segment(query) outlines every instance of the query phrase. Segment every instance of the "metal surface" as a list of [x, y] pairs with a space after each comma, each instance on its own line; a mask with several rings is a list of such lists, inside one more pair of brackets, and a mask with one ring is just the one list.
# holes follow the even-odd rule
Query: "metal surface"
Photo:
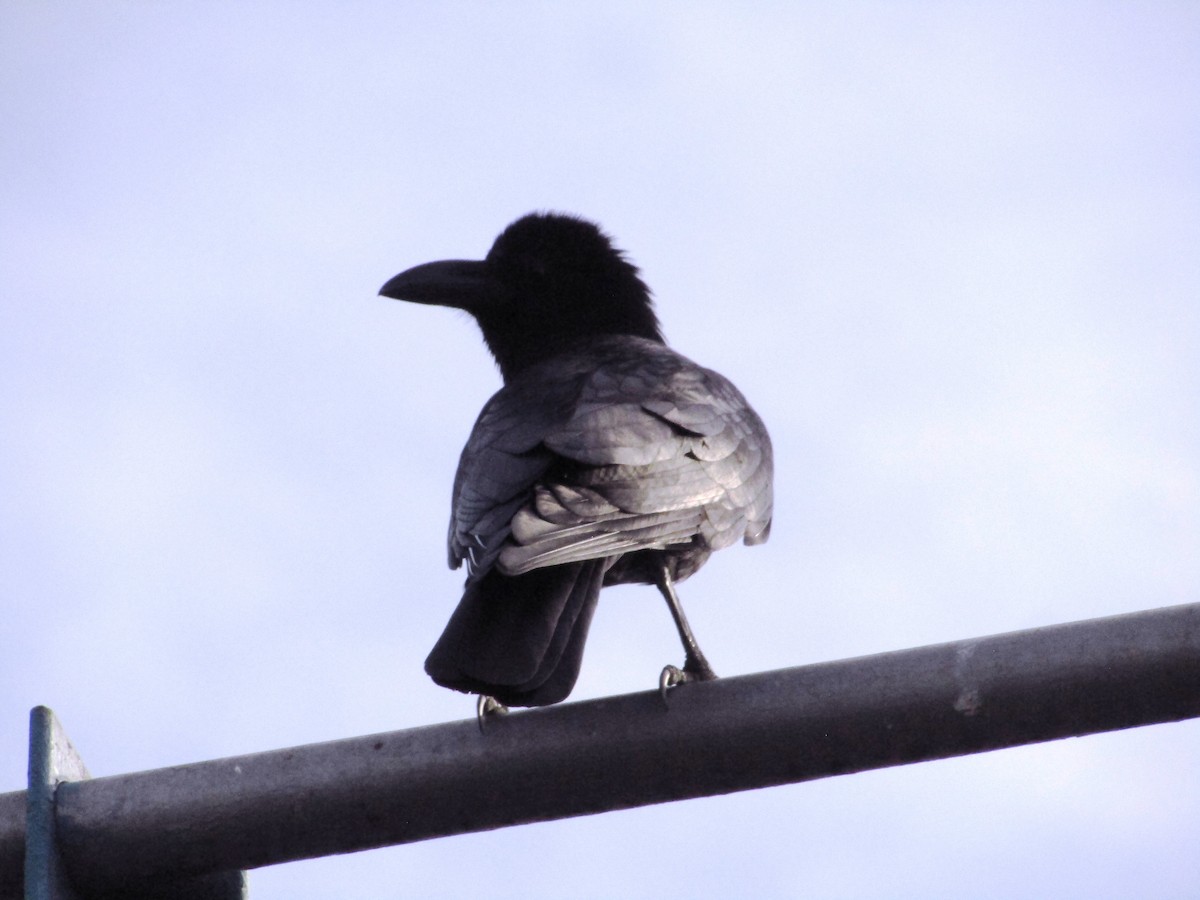
[[24, 871], [26, 900], [80, 900], [66, 875], [61, 861], [56, 831], [55, 796], [60, 783], [85, 780], [90, 777], [85, 765], [51, 710], [40, 706], [30, 712], [28, 776]]
[[20, 900], [23, 896], [23, 874], [25, 851], [26, 790], [0, 794], [0, 900]]
[[496, 717], [482, 734], [473, 720], [60, 785], [57, 824], [65, 862], [77, 883], [114, 884], [131, 876], [244, 868], [492, 828], [787, 783], [1200, 715], [1200, 603], [843, 661], [679, 686], [670, 691], [668, 708], [654, 691]]
[[13, 811], [9, 798], [19, 798], [25, 801], [21, 817], [25, 827], [20, 833], [21, 858], [15, 852], [14, 829], [0, 828], [0, 891], [0, 900], [93, 900], [110, 897], [126, 900], [243, 900], [246, 895], [244, 873], [238, 871], [142, 881], [136, 877], [115, 879], [108, 887], [96, 883], [85, 873], [79, 873], [77, 882], [68, 877], [63, 864], [58, 838], [56, 807], [57, 790], [63, 783], [85, 781], [90, 778], [86, 767], [51, 709], [37, 706], [30, 713], [28, 788], [26, 792], [0, 795], [0, 818]]

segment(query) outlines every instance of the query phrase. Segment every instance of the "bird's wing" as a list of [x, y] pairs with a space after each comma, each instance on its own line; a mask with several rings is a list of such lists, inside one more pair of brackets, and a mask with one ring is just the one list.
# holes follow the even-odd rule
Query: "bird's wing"
[[463, 452], [456, 479], [448, 545], [451, 568], [467, 560], [470, 577], [480, 577], [495, 566], [509, 576], [541, 567], [699, 541], [708, 550], [720, 549], [741, 539], [751, 544], [766, 540], [771, 520], [771, 445], [763, 424], [731, 382], [658, 344], [633, 337], [602, 340], [581, 354], [556, 357], [503, 388], [484, 407]]
[[470, 578], [480, 577], [491, 569], [510, 532], [510, 522], [518, 510], [527, 503], [534, 487], [555, 461], [554, 453], [543, 445], [543, 437], [570, 414], [570, 383], [554, 383], [538, 392], [531, 383], [525, 382], [500, 389], [485, 405], [462, 452], [454, 484], [448, 543], [449, 566], [456, 569], [466, 560]]
[[765, 427], [734, 386], [719, 374], [702, 368], [662, 346], [635, 341], [631, 353], [614, 353], [583, 380], [569, 416], [547, 431], [540, 446], [555, 455], [534, 483], [531, 497], [517, 505], [511, 517], [510, 533], [495, 559], [502, 572], [516, 574], [551, 565], [697, 542], [714, 551], [740, 540], [756, 544], [767, 538], [771, 516], [771, 448]]

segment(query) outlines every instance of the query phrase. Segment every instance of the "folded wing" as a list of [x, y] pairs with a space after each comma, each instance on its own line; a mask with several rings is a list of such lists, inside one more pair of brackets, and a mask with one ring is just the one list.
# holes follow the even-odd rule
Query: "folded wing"
[[[584, 355], [554, 358], [546, 364], [565, 368], [550, 379], [537, 371], [500, 391], [484, 409], [460, 461], [449, 540], [451, 566], [467, 561], [472, 579], [495, 569], [512, 576], [545, 567], [615, 556], [636, 551], [693, 545], [712, 551], [742, 540], [751, 545], [766, 540], [771, 520], [771, 446], [763, 424], [731, 382], [656, 343], [625, 337], [593, 343]], [[554, 396], [546, 396], [545, 385], [554, 384]]]

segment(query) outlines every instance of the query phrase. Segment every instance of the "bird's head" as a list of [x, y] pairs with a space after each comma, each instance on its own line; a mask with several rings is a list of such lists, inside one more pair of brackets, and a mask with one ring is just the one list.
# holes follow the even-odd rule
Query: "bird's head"
[[389, 280], [379, 292], [385, 297], [462, 309], [474, 316], [506, 380], [530, 365], [550, 357], [572, 343], [588, 337], [611, 334], [632, 335], [663, 342], [649, 291], [634, 267], [595, 224], [576, 217], [551, 213], [534, 213], [516, 220], [499, 235], [483, 261], [447, 260], [415, 266]]

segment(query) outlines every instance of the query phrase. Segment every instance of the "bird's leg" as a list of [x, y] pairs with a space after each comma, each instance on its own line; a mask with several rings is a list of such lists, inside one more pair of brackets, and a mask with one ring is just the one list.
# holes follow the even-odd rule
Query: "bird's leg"
[[483, 732], [485, 720], [489, 717], [503, 715], [507, 714], [509, 710], [506, 706], [500, 703], [493, 696], [481, 694], [478, 698], [477, 703], [477, 719], [480, 731]]
[[700, 648], [690, 627], [675, 589], [669, 569], [664, 562], [660, 567], [658, 575], [657, 586], [667, 602], [685, 651], [685, 662], [682, 670], [672, 665], [666, 666], [661, 673], [659, 685], [661, 694], [665, 702], [666, 692], [669, 687], [686, 682], [712, 680], [717, 677]]

